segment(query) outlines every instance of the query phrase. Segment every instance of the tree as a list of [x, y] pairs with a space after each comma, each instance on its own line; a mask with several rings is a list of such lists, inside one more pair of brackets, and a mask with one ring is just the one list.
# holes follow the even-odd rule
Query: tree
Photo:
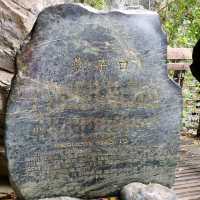
[[200, 0], [177, 0], [169, 1], [170, 0], [166, 1], [164, 7], [162, 3], [159, 9], [158, 7], [158, 11], [160, 15], [164, 25], [165, 29], [168, 34], [168, 37], [170, 46], [175, 47], [193, 47], [196, 42], [200, 37]]

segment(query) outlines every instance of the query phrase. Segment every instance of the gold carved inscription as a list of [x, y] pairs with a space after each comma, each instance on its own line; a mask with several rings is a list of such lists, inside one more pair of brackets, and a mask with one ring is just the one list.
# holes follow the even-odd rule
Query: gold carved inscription
[[124, 71], [128, 69], [128, 60], [120, 60], [119, 62], [120, 70]]
[[[147, 148], [137, 146], [131, 150], [134, 151], [136, 156], [132, 163], [128, 163], [124, 166], [123, 164], [128, 158], [127, 152], [114, 152], [93, 154], [91, 153], [86, 153], [71, 154], [71, 158], [68, 153], [64, 154], [64, 152], [69, 152], [67, 147], [65, 150], [61, 149], [50, 150], [52, 152], [38, 152], [25, 159], [23, 166], [25, 166], [25, 176], [34, 177], [38, 177], [38, 181], [51, 181], [54, 177], [53, 173], [54, 175], [59, 171], [60, 173], [56, 174], [63, 176], [63, 174], [72, 178], [79, 180], [86, 177], [96, 177], [96, 179], [101, 178], [108, 178], [108, 175], [116, 176], [127, 175], [133, 176], [137, 176], [138, 169], [141, 173], [147, 174], [152, 173], [159, 169], [155, 165], [149, 166], [144, 166], [146, 160], [154, 160], [158, 159], [161, 161], [165, 162], [166, 157], [163, 155], [163, 151], [159, 151], [159, 149], [155, 150], [155, 155], [152, 156], [152, 149], [150, 150]], [[123, 168], [117, 168], [120, 163], [122, 164]], [[169, 152], [166, 151], [167, 157]]]
[[[87, 70], [88, 62], [88, 61], [81, 59], [81, 57], [80, 56], [76, 56], [74, 59], [73, 57], [72, 68], [75, 72], [77, 72], [81, 70]], [[96, 60], [95, 67], [99, 72], [101, 72], [105, 71], [108, 67], [108, 66], [112, 64], [112, 63], [105, 59], [98, 59], [100, 60]], [[120, 70], [125, 71], [128, 69], [128, 60], [126, 59], [122, 59], [118, 61], [116, 61], [115, 65], [117, 65]]]
[[74, 71], [79, 71], [82, 67], [82, 62], [80, 56], [76, 56], [73, 60], [72, 67]]
[[96, 67], [98, 70], [98, 71], [102, 72], [104, 69], [105, 71], [108, 66], [108, 62], [105, 60], [103, 59], [101, 60], [96, 61], [98, 62], [96, 66]]

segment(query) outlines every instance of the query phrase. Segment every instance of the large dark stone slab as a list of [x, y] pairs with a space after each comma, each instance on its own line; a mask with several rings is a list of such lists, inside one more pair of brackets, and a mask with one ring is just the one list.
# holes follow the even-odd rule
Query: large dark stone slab
[[53, 7], [46, 9], [41, 13], [29, 38], [24, 45], [17, 59], [18, 72], [13, 82], [7, 111], [6, 128], [6, 138], [7, 156], [9, 163], [10, 179], [18, 194], [26, 199], [32, 199], [61, 196], [67, 196], [85, 198], [93, 198], [117, 194], [122, 187], [130, 182], [137, 181], [146, 183], [153, 182], [169, 185], [173, 183], [178, 147], [178, 133], [180, 129], [181, 109], [181, 98], [180, 89], [168, 79], [166, 65], [166, 35], [162, 32], [158, 14], [153, 12], [141, 10], [118, 11], [107, 13], [103, 13], [77, 5], [70, 4]]

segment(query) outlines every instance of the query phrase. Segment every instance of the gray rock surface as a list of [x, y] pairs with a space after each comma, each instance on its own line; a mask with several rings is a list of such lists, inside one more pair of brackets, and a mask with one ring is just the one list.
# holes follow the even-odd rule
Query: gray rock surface
[[[39, 12], [46, 7], [52, 5], [61, 4], [59, 3], [73, 2], [70, 0], [0, 0], [0, 22], [1, 26], [0, 31], [0, 145], [3, 145], [5, 111], [7, 102], [7, 98], [9, 91], [11, 83], [11, 79], [13, 78], [15, 70], [15, 60], [17, 49], [19, 51], [20, 45], [27, 35], [31, 30], [34, 24]], [[0, 164], [0, 169], [5, 168], [6, 164], [4, 158]], [[5, 172], [5, 170], [1, 170], [0, 174], [1, 176], [1, 172]]]
[[38, 199], [41, 200], [81, 200], [81, 199], [69, 197], [53, 197], [55, 198], [50, 198]]
[[176, 195], [174, 191], [166, 187], [159, 184], [152, 184], [146, 185], [141, 183], [137, 183], [137, 182], [135, 183], [131, 183], [124, 187], [121, 192], [121, 196], [122, 200], [177, 200]]
[[108, 13], [104, 13], [78, 5], [63, 5], [45, 9], [39, 16], [32, 32], [20, 52], [17, 59], [18, 72], [13, 83], [7, 111], [6, 128], [6, 140], [7, 156], [9, 163], [10, 178], [17, 193], [26, 199], [33, 199], [60, 196], [67, 196], [79, 198], [95, 198], [119, 194], [121, 188], [128, 183], [136, 181], [145, 182], [156, 182], [170, 186], [173, 182], [177, 156], [182, 104], [180, 89], [168, 79], [166, 65], [166, 36], [162, 31], [158, 15], [153, 12], [141, 10], [117, 11]]

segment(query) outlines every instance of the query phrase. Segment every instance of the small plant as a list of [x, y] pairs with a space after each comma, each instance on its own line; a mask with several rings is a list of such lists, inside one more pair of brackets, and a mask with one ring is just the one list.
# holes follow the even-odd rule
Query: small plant
[[105, 2], [104, 0], [82, 0], [79, 2], [87, 4], [97, 9], [103, 9], [104, 8], [106, 3]]

